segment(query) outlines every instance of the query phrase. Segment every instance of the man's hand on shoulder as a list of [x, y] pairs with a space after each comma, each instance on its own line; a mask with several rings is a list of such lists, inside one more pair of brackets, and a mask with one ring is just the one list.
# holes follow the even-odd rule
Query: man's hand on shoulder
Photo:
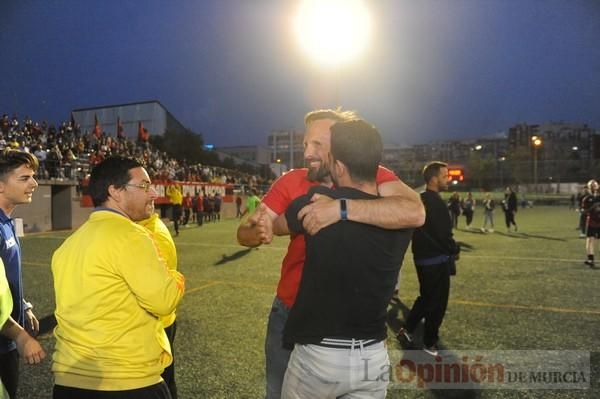
[[311, 203], [302, 208], [298, 214], [298, 219], [303, 221], [303, 226], [306, 233], [313, 235], [317, 234], [322, 229], [339, 221], [340, 219], [340, 206], [339, 201], [327, 196], [320, 194], [314, 194], [311, 198]]

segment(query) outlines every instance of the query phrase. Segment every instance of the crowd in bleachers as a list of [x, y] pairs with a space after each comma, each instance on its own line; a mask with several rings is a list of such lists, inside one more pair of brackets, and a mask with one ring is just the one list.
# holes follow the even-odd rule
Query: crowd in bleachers
[[262, 186], [271, 182], [258, 176], [215, 166], [196, 164], [189, 164], [184, 160], [178, 160], [155, 148], [146, 140], [140, 139], [134, 140], [123, 135], [112, 136], [104, 132], [82, 132], [79, 125], [73, 121], [63, 122], [57, 127], [44, 121], [39, 124], [26, 115], [21, 121], [15, 113], [11, 118], [5, 113], [0, 121], [0, 150], [8, 147], [34, 153], [40, 162], [37, 179], [81, 180], [87, 177], [92, 167], [110, 155], [120, 155], [133, 157], [143, 161], [153, 181], [183, 181], [221, 183], [227, 183], [250, 187]]

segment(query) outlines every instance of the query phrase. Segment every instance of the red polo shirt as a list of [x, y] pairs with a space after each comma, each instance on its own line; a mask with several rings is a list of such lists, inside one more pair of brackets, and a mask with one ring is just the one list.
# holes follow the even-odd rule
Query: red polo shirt
[[[287, 253], [282, 262], [281, 274], [277, 290], [277, 297], [289, 307], [293, 307], [299, 287], [305, 258], [305, 241], [303, 235], [291, 235]], [[311, 182], [307, 180], [307, 168], [301, 169], [293, 169], [276, 180], [262, 200], [263, 203], [278, 215], [283, 214], [291, 202], [298, 197], [307, 193], [310, 187], [320, 184], [317, 182]], [[390, 181], [398, 180], [394, 173], [388, 169], [380, 166], [376, 178], [377, 186]]]

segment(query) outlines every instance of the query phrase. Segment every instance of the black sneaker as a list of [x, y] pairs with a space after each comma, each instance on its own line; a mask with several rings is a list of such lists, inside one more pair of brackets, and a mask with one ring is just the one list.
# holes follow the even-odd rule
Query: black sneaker
[[595, 262], [593, 260], [589, 260], [589, 259], [585, 261], [584, 260], [584, 264], [588, 265], [591, 268], [595, 268]]
[[412, 343], [413, 341], [413, 339], [412, 334], [411, 334], [404, 328], [400, 328], [400, 329], [398, 332], [397, 337], [399, 340], [402, 339], [406, 340], [408, 343]]

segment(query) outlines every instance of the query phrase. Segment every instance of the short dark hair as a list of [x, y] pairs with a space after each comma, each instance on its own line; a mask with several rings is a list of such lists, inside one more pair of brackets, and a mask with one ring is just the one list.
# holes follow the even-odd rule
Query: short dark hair
[[335, 123], [331, 128], [331, 154], [334, 160], [338, 160], [344, 163], [348, 169], [348, 171], [353, 180], [370, 182], [375, 180], [379, 164], [381, 161], [383, 147], [380, 135], [376, 128], [362, 119]]
[[360, 118], [355, 111], [347, 110], [343, 111], [341, 107], [336, 108], [338, 109], [320, 109], [309, 112], [305, 115], [304, 122], [305, 126], [307, 126], [313, 122], [320, 120], [329, 119], [335, 122], [346, 122], [352, 120], [356, 120]]
[[442, 168], [447, 168], [447, 163], [446, 163], [439, 161], [432, 161], [425, 165], [423, 169], [423, 175], [425, 182], [426, 183], [430, 183], [429, 182], [433, 177], [438, 176], [441, 169]]
[[32, 154], [21, 150], [5, 149], [0, 154], [0, 180], [4, 180], [5, 176], [23, 165], [25, 165], [32, 169], [34, 172], [38, 170], [39, 164], [38, 159]]
[[99, 206], [105, 203], [108, 199], [109, 194], [108, 189], [112, 185], [118, 188], [122, 188], [128, 183], [131, 178], [129, 171], [132, 169], [144, 166], [135, 159], [119, 156], [113, 156], [106, 159], [92, 169], [88, 189], [93, 202], [94, 206]]

